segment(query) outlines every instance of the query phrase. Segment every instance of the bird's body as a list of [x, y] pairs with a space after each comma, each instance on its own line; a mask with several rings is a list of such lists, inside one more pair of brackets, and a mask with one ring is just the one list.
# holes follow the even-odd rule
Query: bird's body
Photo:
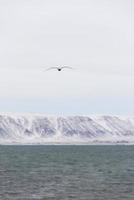
[[63, 70], [61, 68], [57, 68], [59, 72], [60, 71]]
[[66, 66], [62, 67], [53, 67], [46, 69], [48, 70], [57, 69], [55, 70], [62, 71], [64, 69], [74, 69], [71, 67]]

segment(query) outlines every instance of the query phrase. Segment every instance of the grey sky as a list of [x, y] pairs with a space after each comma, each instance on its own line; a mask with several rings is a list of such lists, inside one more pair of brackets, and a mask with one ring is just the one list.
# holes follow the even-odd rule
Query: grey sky
[[[134, 59], [133, 55], [134, 51], [134, 0], [52, 0], [0, 0], [0, 95], [1, 101], [0, 103], [1, 111], [9, 111], [24, 112], [29, 111], [53, 113], [83, 114], [98, 113], [132, 114], [134, 110], [132, 111], [134, 95]], [[43, 66], [47, 68], [52, 66], [65, 65], [74, 66], [77, 70], [63, 72], [62, 74], [55, 71], [51, 71], [47, 72], [43, 71]]]

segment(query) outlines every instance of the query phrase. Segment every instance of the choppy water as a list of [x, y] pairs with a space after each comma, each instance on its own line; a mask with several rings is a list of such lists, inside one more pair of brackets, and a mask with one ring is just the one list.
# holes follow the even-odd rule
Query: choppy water
[[72, 200], [134, 200], [134, 146], [0, 146], [0, 200]]

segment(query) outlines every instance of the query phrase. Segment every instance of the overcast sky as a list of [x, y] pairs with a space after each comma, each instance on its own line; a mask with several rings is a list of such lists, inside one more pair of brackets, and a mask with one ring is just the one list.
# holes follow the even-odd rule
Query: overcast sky
[[[0, 112], [41, 112], [49, 114], [68, 115], [81, 114], [85, 115], [92, 114], [111, 114], [134, 115], [134, 20], [134, 0], [0, 0]], [[45, 68], [66, 65], [74, 67], [74, 70], [67, 69], [63, 72], [51, 71], [45, 71]]]

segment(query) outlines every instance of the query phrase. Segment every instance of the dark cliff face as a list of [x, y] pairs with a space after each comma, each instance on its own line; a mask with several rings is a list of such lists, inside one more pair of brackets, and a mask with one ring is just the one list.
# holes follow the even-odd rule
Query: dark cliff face
[[92, 137], [96, 137], [101, 135], [105, 135], [105, 129], [95, 122], [90, 118], [86, 117], [69, 117], [67, 118], [60, 118], [56, 119], [58, 120], [59, 130], [64, 134], [62, 135], [68, 136], [72, 136], [77, 135], [81, 137], [87, 137], [91, 138]]
[[93, 141], [104, 141], [110, 142], [115, 141], [124, 141], [129, 142], [134, 141], [134, 118], [123, 118], [115, 116], [111, 116], [89, 117], [78, 116], [66, 117], [48, 117], [44, 115], [0, 115], [0, 143], [5, 140], [21, 142], [26, 141], [26, 143], [30, 141], [34, 141], [33, 143], [39, 142], [45, 143], [48, 138], [50, 142], [55, 140], [58, 141], [67, 141], [69, 138], [69, 141], [76, 139], [76, 143], [78, 141], [92, 142]]

